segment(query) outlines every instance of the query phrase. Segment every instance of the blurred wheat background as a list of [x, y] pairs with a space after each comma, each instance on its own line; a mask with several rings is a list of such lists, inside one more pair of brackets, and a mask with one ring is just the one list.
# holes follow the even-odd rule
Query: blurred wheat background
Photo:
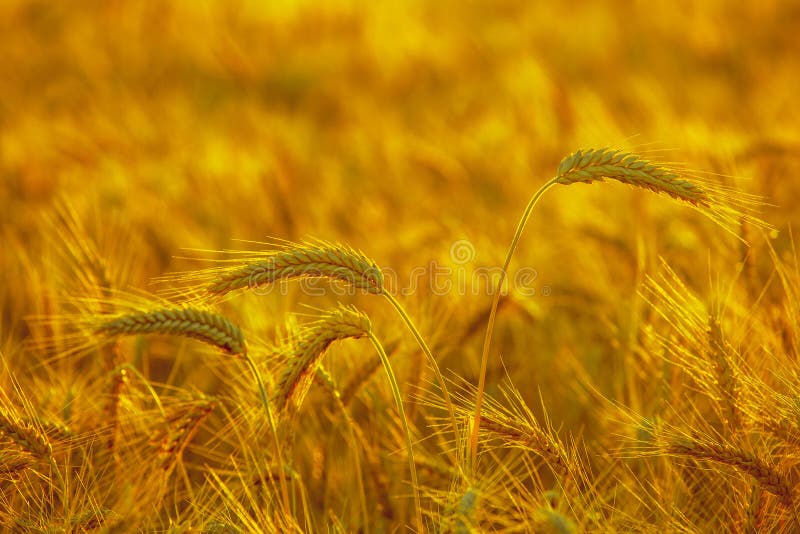
[[[75, 0], [71, 2], [0, 1], [0, 386], [0, 523], [7, 532], [800, 532], [796, 484], [800, 479], [800, 269], [792, 231], [800, 220], [800, 105], [800, 4], [790, 1], [438, 2]], [[763, 196], [756, 223], [741, 217], [730, 231], [667, 197], [615, 183], [552, 188], [535, 209], [508, 271], [533, 273], [527, 288], [502, 297], [490, 351], [477, 464], [469, 461], [469, 442], [492, 286], [444, 291], [433, 284], [434, 269], [448, 268], [470, 280], [482, 270], [500, 267], [526, 200], [557, 171], [560, 160], [579, 148], [608, 146], [680, 165], [746, 195]], [[271, 248], [251, 242], [298, 242], [316, 238], [355, 247], [412, 290], [399, 298], [438, 362], [455, 406], [455, 435], [436, 371], [392, 307], [372, 294], [331, 290], [312, 294], [294, 282], [277, 291], [209, 299], [192, 273], [231, 256], [217, 251]], [[376, 351], [361, 331], [343, 331], [307, 373], [308, 394], [290, 417], [267, 417], [251, 370], [261, 374], [273, 402], [298, 347], [315, 335], [341, 302], [365, 313], [397, 376], [405, 412], [400, 414]], [[101, 325], [128, 312], [194, 305], [231, 323], [209, 333], [207, 314], [191, 335], [133, 335], [105, 341]]]

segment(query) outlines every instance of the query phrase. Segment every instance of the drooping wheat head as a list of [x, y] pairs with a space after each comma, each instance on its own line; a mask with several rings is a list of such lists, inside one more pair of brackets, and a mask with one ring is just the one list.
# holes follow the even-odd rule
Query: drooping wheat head
[[51, 442], [41, 429], [30, 423], [26, 422], [10, 413], [4, 410], [0, 410], [0, 435], [6, 436], [9, 439], [21, 450], [30, 454], [38, 459], [51, 460], [53, 451]]
[[333, 342], [349, 338], [364, 338], [371, 330], [371, 322], [366, 315], [352, 307], [340, 306], [338, 308], [321, 316], [301, 332], [288, 346], [283, 348], [288, 357], [287, 367], [278, 381], [274, 407], [279, 413], [288, 410], [291, 414], [300, 407], [311, 385], [320, 362], [326, 350]]
[[298, 243], [288, 242], [266, 251], [250, 256], [239, 257], [225, 261], [228, 265], [163, 278], [168, 282], [185, 281], [194, 286], [203, 285], [208, 294], [219, 297], [240, 289], [254, 289], [263, 288], [281, 281], [314, 278], [323, 278], [341, 282], [353, 287], [375, 294], [382, 294], [384, 290], [384, 274], [374, 261], [361, 252], [347, 245], [314, 239]]
[[742, 193], [713, 181], [665, 164], [654, 162], [631, 152], [604, 147], [578, 150], [563, 159], [558, 167], [555, 183], [562, 185], [581, 183], [601, 182], [608, 179], [669, 196], [695, 207], [734, 235], [743, 221], [762, 228], [769, 228], [767, 224], [750, 214], [755, 208], [764, 203], [759, 197]]
[[95, 332], [100, 335], [108, 337], [142, 334], [153, 334], [174, 335], [196, 339], [234, 355], [246, 352], [244, 337], [239, 327], [223, 316], [211, 310], [195, 307], [165, 307], [147, 311], [138, 311], [120, 315], [104, 321], [96, 327]]
[[773, 465], [766, 460], [732, 445], [684, 437], [679, 439], [672, 440], [666, 447], [666, 452], [670, 454], [710, 461], [729, 466], [751, 477], [766, 491], [777, 497], [781, 503], [788, 508], [792, 507], [794, 500], [793, 489], [785, 475]]

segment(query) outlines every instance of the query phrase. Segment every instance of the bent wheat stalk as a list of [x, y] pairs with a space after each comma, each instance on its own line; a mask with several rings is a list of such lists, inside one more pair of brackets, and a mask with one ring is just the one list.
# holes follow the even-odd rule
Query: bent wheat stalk
[[600, 182], [609, 179], [672, 197], [702, 212], [731, 234], [742, 219], [761, 227], [769, 227], [765, 223], [745, 213], [761, 203], [758, 197], [737, 193], [733, 190], [661, 164], [651, 162], [636, 154], [608, 148], [597, 148], [577, 151], [563, 159], [558, 166], [557, 175], [543, 185], [536, 191], [526, 207], [518, 223], [504, 262], [493, 296], [482, 351], [475, 411], [470, 439], [469, 468], [473, 475], [476, 468], [481, 413], [490, 346], [502, 287], [512, 258], [532, 210], [546, 191], [555, 185]]

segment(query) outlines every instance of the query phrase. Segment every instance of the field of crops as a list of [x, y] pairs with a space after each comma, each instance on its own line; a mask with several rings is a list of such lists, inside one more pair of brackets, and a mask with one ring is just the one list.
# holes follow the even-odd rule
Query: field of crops
[[800, 4], [794, 1], [590, 1], [110, 0], [0, 0], [0, 532], [153, 532], [226, 534], [268, 532], [543, 532], [800, 532], [800, 238], [794, 235], [800, 222]]

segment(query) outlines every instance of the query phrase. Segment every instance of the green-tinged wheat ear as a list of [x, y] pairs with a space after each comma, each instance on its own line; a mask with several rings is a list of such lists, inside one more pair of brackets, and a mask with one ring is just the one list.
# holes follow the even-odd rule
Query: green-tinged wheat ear
[[711, 201], [706, 191], [699, 185], [683, 178], [676, 172], [664, 166], [653, 163], [637, 155], [622, 151], [608, 148], [579, 150], [560, 161], [556, 182], [564, 186], [579, 182], [588, 183], [610, 179], [634, 186], [644, 188], [657, 193], [662, 193], [698, 206], [708, 206]]
[[791, 508], [794, 501], [794, 497], [792, 488], [785, 476], [765, 460], [745, 451], [725, 444], [705, 442], [689, 439], [681, 439], [670, 442], [666, 449], [667, 453], [711, 461], [730, 466], [741, 472], [750, 476], [760, 485], [762, 489], [776, 496], [784, 506]]
[[96, 333], [108, 337], [139, 334], [157, 334], [174, 335], [192, 338], [216, 347], [230, 354], [243, 354], [246, 349], [244, 338], [240, 329], [226, 318], [210, 310], [188, 307], [166, 307], [150, 311], [133, 312], [113, 318], [99, 325], [96, 329]]
[[46, 435], [34, 425], [21, 420], [9, 414], [0, 411], [0, 435], [3, 435], [10, 439], [19, 449], [32, 455], [39, 459], [48, 460], [52, 460], [52, 445]]
[[460, 497], [455, 508], [455, 527], [453, 531], [456, 534], [470, 534], [475, 528], [475, 518], [476, 510], [480, 496], [478, 489], [470, 486]]
[[382, 294], [384, 290], [384, 275], [375, 262], [359, 251], [346, 245], [321, 241], [312, 241], [297, 244], [274, 252], [265, 253], [263, 258], [251, 261], [239, 268], [221, 272], [207, 287], [208, 292], [215, 295], [223, 295], [235, 290], [269, 285], [281, 280], [309, 278], [327, 278], [340, 281], [374, 294]]
[[351, 338], [365, 338], [371, 330], [371, 322], [366, 315], [351, 307], [341, 306], [321, 317], [307, 328], [303, 330], [289, 348], [290, 356], [287, 367], [279, 380], [275, 400], [275, 408], [280, 412], [287, 410], [296, 411], [302, 403], [310, 387], [320, 362], [327, 348], [335, 341]]
[[574, 534], [578, 532], [578, 528], [572, 520], [552, 508], [545, 506], [534, 511], [533, 518], [533, 522], [534, 532], [545, 534]]

